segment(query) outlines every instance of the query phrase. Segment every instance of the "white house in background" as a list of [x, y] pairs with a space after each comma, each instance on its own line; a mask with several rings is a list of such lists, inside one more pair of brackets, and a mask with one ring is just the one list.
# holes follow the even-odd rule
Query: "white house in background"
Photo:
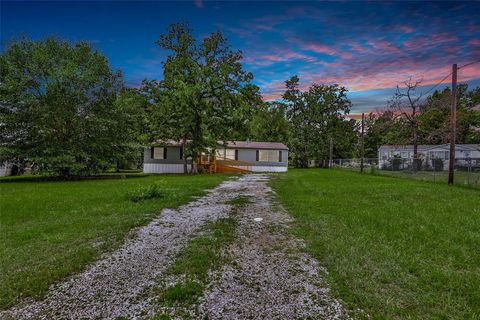
[[[382, 145], [378, 151], [378, 166], [380, 170], [391, 165], [391, 159], [395, 158], [399, 158], [403, 160], [407, 163], [413, 161], [413, 145]], [[436, 158], [442, 160], [444, 170], [447, 170], [449, 165], [450, 145], [448, 144], [443, 144], [441, 145], [418, 145], [418, 156], [422, 161], [422, 166], [434, 167], [433, 163]], [[455, 157], [459, 163], [467, 162], [472, 160], [480, 164], [480, 144], [456, 144]]]

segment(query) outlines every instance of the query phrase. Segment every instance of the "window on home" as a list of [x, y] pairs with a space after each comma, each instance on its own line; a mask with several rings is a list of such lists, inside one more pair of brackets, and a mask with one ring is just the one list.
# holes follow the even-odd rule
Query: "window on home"
[[279, 162], [280, 160], [280, 152], [277, 150], [258, 150], [259, 154], [258, 161], [265, 162]]
[[234, 149], [226, 149], [225, 156], [226, 159], [234, 160], [238, 160], [236, 158], [236, 150]]
[[153, 159], [166, 159], [166, 155], [167, 151], [165, 147], [154, 147], [153, 150]]
[[236, 158], [237, 149], [218, 149], [217, 148], [216, 153], [217, 158], [222, 159], [238, 160]]

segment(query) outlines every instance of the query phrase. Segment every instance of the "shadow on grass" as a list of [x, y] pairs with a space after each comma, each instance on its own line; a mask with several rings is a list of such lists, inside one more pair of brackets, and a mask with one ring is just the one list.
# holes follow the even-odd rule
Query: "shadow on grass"
[[102, 174], [87, 176], [72, 176], [68, 177], [48, 176], [32, 175], [12, 176], [4, 177], [0, 178], [0, 183], [11, 183], [34, 182], [61, 182], [76, 181], [105, 180], [124, 179], [143, 178], [149, 176], [149, 175], [141, 173], [113, 173], [111, 174]]

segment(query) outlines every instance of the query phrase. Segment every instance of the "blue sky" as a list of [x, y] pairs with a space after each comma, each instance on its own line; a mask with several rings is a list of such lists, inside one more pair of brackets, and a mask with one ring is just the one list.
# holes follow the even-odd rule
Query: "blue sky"
[[[74, 41], [87, 41], [107, 55], [113, 67], [122, 69], [127, 85], [136, 86], [144, 79], [157, 79], [162, 77], [161, 61], [169, 54], [159, 49], [154, 43], [169, 24], [180, 21], [188, 21], [198, 37], [203, 37], [216, 30], [224, 32], [233, 47], [244, 52], [244, 67], [253, 73], [265, 99], [278, 99], [283, 91], [285, 79], [298, 74], [305, 89], [312, 83], [336, 83], [348, 87], [353, 105], [352, 113], [360, 113], [384, 106], [397, 84], [411, 76], [415, 79], [423, 79], [424, 91], [448, 74], [452, 63], [464, 64], [480, 59], [480, 2], [321, 2], [229, 1], [197, 1], [167, 2], [154, 1], [144, 2], [111, 1], [59, 2], [1, 2], [1, 33], [2, 49], [13, 36], [25, 35], [33, 39], [41, 39], [48, 35], [55, 35]], [[459, 71], [459, 80], [474, 86], [480, 85], [480, 63]]]

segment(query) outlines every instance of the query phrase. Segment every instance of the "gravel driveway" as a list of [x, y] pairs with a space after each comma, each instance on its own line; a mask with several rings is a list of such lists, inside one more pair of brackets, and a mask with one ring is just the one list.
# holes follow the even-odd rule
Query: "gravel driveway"
[[44, 301], [27, 301], [9, 310], [0, 312], [0, 319], [114, 319], [120, 317], [131, 319], [144, 319], [153, 315], [156, 308], [154, 298], [144, 294], [147, 288], [155, 285], [155, 279], [161, 277], [172, 263], [175, 256], [186, 243], [199, 232], [206, 223], [228, 216], [233, 207], [225, 202], [240, 196], [248, 196], [251, 203], [242, 206], [235, 216], [239, 221], [236, 241], [224, 251], [236, 261], [210, 274], [211, 281], [198, 305], [193, 306], [189, 312], [194, 318], [223, 319], [327, 319], [349, 318], [340, 302], [332, 298], [323, 277], [326, 272], [315, 259], [302, 252], [303, 243], [286, 233], [290, 219], [287, 213], [272, 200], [273, 191], [268, 187], [268, 175], [249, 174], [224, 182], [204, 196], [175, 210], [164, 209], [159, 217], [144, 227], [133, 230], [121, 248], [104, 256], [84, 272], [51, 287]]

